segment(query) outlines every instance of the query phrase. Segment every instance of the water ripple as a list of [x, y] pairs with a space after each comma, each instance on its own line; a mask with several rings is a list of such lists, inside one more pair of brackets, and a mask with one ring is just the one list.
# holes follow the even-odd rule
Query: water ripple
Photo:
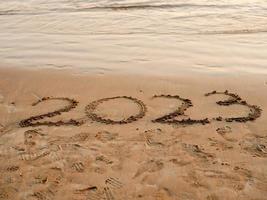
[[190, 9], [190, 8], [194, 9], [201, 8], [209, 8], [222, 9], [227, 8], [242, 7], [242, 5], [227, 5], [205, 4], [197, 4], [182, 3], [178, 4], [140, 4], [125, 4], [127, 5], [121, 4], [116, 4], [104, 6], [91, 6], [87, 7], [59, 8], [39, 8], [27, 10], [19, 9], [14, 9], [0, 10], [0, 15], [36, 15], [53, 13], [57, 13], [62, 12], [62, 13], [77, 12], [100, 11], [105, 11], [112, 10], [110, 11], [135, 10], [156, 10], [175, 9], [182, 8], [182, 9], [186, 8]]

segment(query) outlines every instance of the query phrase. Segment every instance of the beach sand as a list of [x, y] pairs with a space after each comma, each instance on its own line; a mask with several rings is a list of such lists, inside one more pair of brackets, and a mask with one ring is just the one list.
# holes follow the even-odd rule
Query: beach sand
[[[210, 200], [267, 199], [267, 110], [266, 92], [267, 88], [266, 77], [258, 75], [223, 76], [223, 74], [211, 76], [206, 75], [178, 74], [171, 76], [126, 75], [114, 74], [104, 75], [82, 74], [61, 70], [28, 70], [7, 68], [0, 68], [0, 199], [75, 200], [96, 200], [100, 199], [113, 200], [179, 200], [184, 199], [188, 200], [205, 199]], [[215, 90], [221, 94], [204, 95]], [[242, 100], [231, 94], [239, 94]], [[175, 113], [165, 117], [169, 113]]]

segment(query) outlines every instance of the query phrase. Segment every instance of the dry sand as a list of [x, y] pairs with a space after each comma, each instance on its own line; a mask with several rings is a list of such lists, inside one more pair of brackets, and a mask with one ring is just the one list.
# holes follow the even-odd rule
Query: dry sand
[[[139, 199], [144, 200], [156, 200], [205, 199], [209, 200], [252, 199], [267, 199], [267, 112], [266, 78], [259, 76], [227, 76], [217, 75], [211, 76], [177, 75], [170, 77], [159, 76], [111, 75], [74, 75], [68, 72], [48, 70], [32, 71], [0, 68], [0, 77], [0, 199], [25, 200], [37, 199], [42, 200], [96, 200], [100, 199], [113, 200]], [[214, 90], [237, 93], [242, 99], [237, 101], [232, 97], [226, 106], [219, 106], [216, 101], [226, 101], [229, 97], [222, 94], [207, 96], [203, 95]], [[155, 95], [177, 95], [191, 100], [193, 107], [188, 108], [183, 114], [181, 110], [190, 101], [173, 98], [151, 98]], [[176, 110], [179, 105], [181, 116], [170, 119], [152, 121]], [[182, 124], [182, 119], [209, 119], [209, 124]], [[250, 119], [257, 118], [253, 121], [237, 122], [226, 122], [223, 118], [246, 117], [250, 113]], [[112, 99], [88, 106], [92, 101], [117, 96], [129, 96], [140, 100], [122, 98]], [[261, 114], [252, 115], [257, 107], [248, 107], [247, 104], [261, 106]], [[61, 97], [66, 99], [41, 99], [44, 97]], [[53, 123], [61, 120], [70, 122], [69, 126], [63, 122]], [[37, 122], [47, 124], [31, 127]], [[62, 114], [52, 112], [62, 108]], [[48, 113], [57, 115], [53, 117], [46, 117]], [[39, 116], [28, 120], [24, 120], [32, 116]], [[172, 121], [168, 123], [161, 123], [165, 120]], [[139, 118], [131, 117], [136, 114]], [[33, 106], [34, 101], [39, 103]], [[242, 104], [242, 100], [248, 101]]]

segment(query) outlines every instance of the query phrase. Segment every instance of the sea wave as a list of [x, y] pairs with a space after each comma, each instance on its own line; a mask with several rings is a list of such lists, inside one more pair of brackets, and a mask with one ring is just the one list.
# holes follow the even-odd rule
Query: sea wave
[[228, 5], [206, 4], [197, 4], [185, 3], [182, 3], [178, 4], [116, 4], [101, 6], [89, 6], [85, 7], [79, 6], [67, 8], [37, 8], [33, 8], [29, 10], [17, 9], [8, 9], [0, 10], [0, 15], [35, 15], [44, 14], [66, 12], [66, 13], [71, 12], [77, 12], [98, 11], [113, 11], [134, 10], [159, 10], [185, 8], [214, 8], [219, 9], [228, 8], [239, 7], [242, 5]]
[[228, 30], [212, 31], [202, 32], [198, 34], [209, 35], [226, 35], [230, 34], [228, 35], [237, 34], [248, 34], [263, 33], [267, 33], [267, 28], [263, 28], [259, 29], [244, 29]]

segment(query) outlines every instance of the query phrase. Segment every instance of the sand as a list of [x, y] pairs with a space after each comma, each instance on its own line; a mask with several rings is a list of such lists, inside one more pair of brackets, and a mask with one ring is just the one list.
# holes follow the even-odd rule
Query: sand
[[[26, 70], [0, 68], [0, 199], [77, 200], [96, 200], [100, 199], [113, 200], [128, 199], [155, 200], [205, 199], [210, 200], [225, 199], [266, 199], [267, 191], [267, 119], [266, 80], [264, 76], [242, 75], [238, 76], [177, 74], [172, 76], [125, 75], [115, 74], [106, 75], [80, 74], [62, 70]], [[204, 95], [215, 90], [211, 95]]]

